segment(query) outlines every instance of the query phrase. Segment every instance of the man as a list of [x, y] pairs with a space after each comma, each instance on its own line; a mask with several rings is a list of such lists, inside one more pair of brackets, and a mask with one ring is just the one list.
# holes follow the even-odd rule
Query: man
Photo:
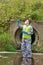
[[[26, 20], [24, 25], [21, 24], [19, 20], [17, 20], [18, 25], [21, 29], [22, 27], [22, 40], [21, 47], [23, 58], [23, 62], [25, 62], [21, 65], [25, 65], [23, 64], [26, 63], [27, 60], [28, 62], [31, 61], [32, 56], [31, 45], [31, 36], [33, 33], [33, 29], [31, 25], [30, 24], [30, 20]], [[32, 64], [27, 64], [30, 65]]]

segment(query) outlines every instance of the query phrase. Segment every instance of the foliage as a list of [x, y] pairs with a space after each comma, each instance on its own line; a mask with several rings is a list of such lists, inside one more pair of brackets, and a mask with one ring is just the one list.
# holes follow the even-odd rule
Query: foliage
[[[14, 18], [15, 19], [19, 18], [19, 19], [26, 18], [26, 17], [30, 17], [31, 18], [32, 15], [31, 14], [33, 14], [33, 15], [36, 19], [37, 20], [37, 18], [35, 16], [37, 15], [39, 21], [40, 20], [43, 21], [43, 18], [42, 17], [43, 17], [43, 1], [41, 0], [41, 1], [40, 0], [33, 1], [33, 0], [28, 0], [27, 2], [26, 0], [2, 0], [2, 1], [0, 1], [0, 23], [4, 22], [3, 23], [6, 23], [10, 18]], [[36, 12], [34, 13], [34, 12]], [[36, 13], [37, 13], [37, 14]], [[36, 15], [35, 14], [36, 14]], [[32, 19], [33, 19], [33, 18]]]
[[0, 34], [0, 51], [16, 51], [16, 47], [14, 45], [13, 39], [12, 38], [10, 34], [11, 33], [5, 32], [7, 33]]

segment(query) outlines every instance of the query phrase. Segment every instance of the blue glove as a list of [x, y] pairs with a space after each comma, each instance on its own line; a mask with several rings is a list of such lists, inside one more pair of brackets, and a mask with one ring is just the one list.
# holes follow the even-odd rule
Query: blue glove
[[23, 31], [22, 30], [22, 34], [29, 34], [27, 32]]
[[20, 24], [20, 20], [15, 21], [19, 24]]

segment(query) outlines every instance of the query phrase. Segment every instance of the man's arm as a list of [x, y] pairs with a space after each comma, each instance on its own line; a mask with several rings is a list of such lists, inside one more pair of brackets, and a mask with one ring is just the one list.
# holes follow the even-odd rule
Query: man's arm
[[15, 21], [17, 22], [19, 28], [23, 28], [23, 26], [20, 22], [20, 20]]
[[34, 34], [33, 33], [33, 28], [34, 27], [30, 26], [30, 32], [27, 33], [30, 35]]

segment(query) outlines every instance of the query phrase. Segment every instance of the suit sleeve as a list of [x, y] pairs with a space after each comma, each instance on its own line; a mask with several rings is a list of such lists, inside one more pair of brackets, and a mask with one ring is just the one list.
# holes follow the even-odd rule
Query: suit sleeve
[[30, 35], [34, 34], [33, 33], [33, 28], [34, 27], [30, 26], [30, 32], [27, 33]]
[[23, 28], [23, 25], [20, 23], [18, 24], [19, 28]]

